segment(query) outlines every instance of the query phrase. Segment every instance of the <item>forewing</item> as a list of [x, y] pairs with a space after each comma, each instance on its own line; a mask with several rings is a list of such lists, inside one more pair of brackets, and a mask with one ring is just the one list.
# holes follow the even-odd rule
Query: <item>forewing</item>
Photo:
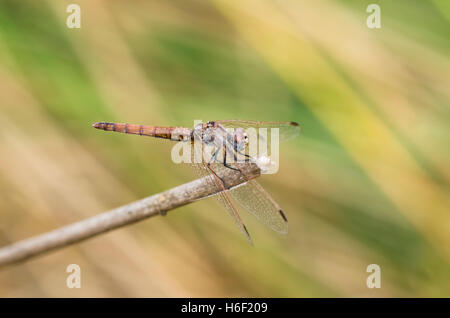
[[259, 121], [241, 120], [217, 120], [216, 122], [220, 124], [226, 128], [243, 128], [245, 129], [250, 128], [254, 128], [258, 132], [259, 128], [267, 128], [269, 135], [271, 128], [279, 128], [279, 137], [281, 142], [287, 141], [295, 137], [299, 134], [301, 129], [298, 123], [292, 122]]
[[245, 184], [232, 189], [229, 192], [232, 198], [239, 203], [263, 223], [275, 231], [284, 234], [288, 233], [288, 223], [285, 215], [278, 205], [273, 199], [256, 180], [250, 180]]

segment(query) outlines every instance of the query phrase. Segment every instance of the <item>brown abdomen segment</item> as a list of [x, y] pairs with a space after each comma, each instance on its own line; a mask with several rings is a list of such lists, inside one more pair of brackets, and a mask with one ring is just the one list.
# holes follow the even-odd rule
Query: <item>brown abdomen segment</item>
[[112, 131], [130, 134], [134, 134], [144, 136], [176, 140], [190, 140], [190, 129], [185, 128], [181, 127], [167, 127], [153, 126], [118, 123], [102, 122], [98, 122], [93, 124], [94, 128], [103, 130], [108, 131]]

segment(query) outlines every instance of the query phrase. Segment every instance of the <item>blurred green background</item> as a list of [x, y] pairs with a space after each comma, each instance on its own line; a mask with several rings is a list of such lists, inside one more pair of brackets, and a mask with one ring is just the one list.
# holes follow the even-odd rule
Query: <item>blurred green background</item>
[[[450, 296], [450, 9], [449, 0], [331, 1], [282, 0], [212, 1], [191, 0], [159, 1], [80, 0], [0, 1], [0, 246], [33, 236], [190, 181], [196, 177], [188, 167], [171, 163], [171, 142], [94, 130], [90, 125], [98, 120], [154, 125], [192, 126], [194, 120], [235, 119], [299, 121], [303, 134], [281, 147], [280, 171], [275, 175], [262, 176], [260, 181], [287, 213], [290, 233], [286, 236], [277, 234], [242, 212], [256, 246], [250, 246], [222, 207], [212, 198], [170, 212], [166, 217], [156, 217], [21, 264], [0, 269], [0, 296], [7, 297], [176, 297], [331, 297]], [[74, 262], [82, 267], [82, 289], [67, 289], [65, 268]], [[368, 29], [366, 6], [377, 2], [381, 8], [382, 29]], [[68, 29], [66, 7], [73, 2], [81, 5], [81, 29]], [[369, 289], [366, 285], [368, 264], [381, 265], [381, 289]]]

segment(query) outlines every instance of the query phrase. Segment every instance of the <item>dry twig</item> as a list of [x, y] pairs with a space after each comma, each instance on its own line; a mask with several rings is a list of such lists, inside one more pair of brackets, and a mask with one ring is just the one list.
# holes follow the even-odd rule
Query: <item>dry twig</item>
[[[163, 192], [98, 215], [72, 224], [10, 245], [0, 249], [0, 266], [18, 262], [40, 255], [46, 252], [70, 245], [117, 228], [140, 221], [147, 218], [160, 214], [164, 214], [176, 208], [218, 193], [220, 189], [211, 187], [206, 179], [209, 177], [204, 177]], [[254, 164], [248, 164], [240, 168], [247, 177], [243, 177], [242, 173], [229, 169], [222, 170], [219, 175], [223, 180], [227, 189], [234, 187], [260, 175], [260, 169]]]

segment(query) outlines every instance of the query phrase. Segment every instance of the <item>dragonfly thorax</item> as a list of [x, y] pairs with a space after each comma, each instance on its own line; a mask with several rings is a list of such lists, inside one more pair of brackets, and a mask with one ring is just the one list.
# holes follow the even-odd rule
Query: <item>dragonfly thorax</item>
[[226, 132], [222, 132], [220, 129], [213, 127], [209, 127], [204, 130], [202, 137], [202, 141], [207, 145], [208, 145], [220, 148], [224, 143], [226, 139]]
[[202, 137], [202, 142], [207, 145], [212, 146], [219, 148], [225, 145], [229, 145], [227, 147], [240, 151], [245, 149], [245, 148], [248, 143], [248, 136], [244, 129], [238, 128], [227, 130], [221, 126], [207, 126], [203, 132]]

